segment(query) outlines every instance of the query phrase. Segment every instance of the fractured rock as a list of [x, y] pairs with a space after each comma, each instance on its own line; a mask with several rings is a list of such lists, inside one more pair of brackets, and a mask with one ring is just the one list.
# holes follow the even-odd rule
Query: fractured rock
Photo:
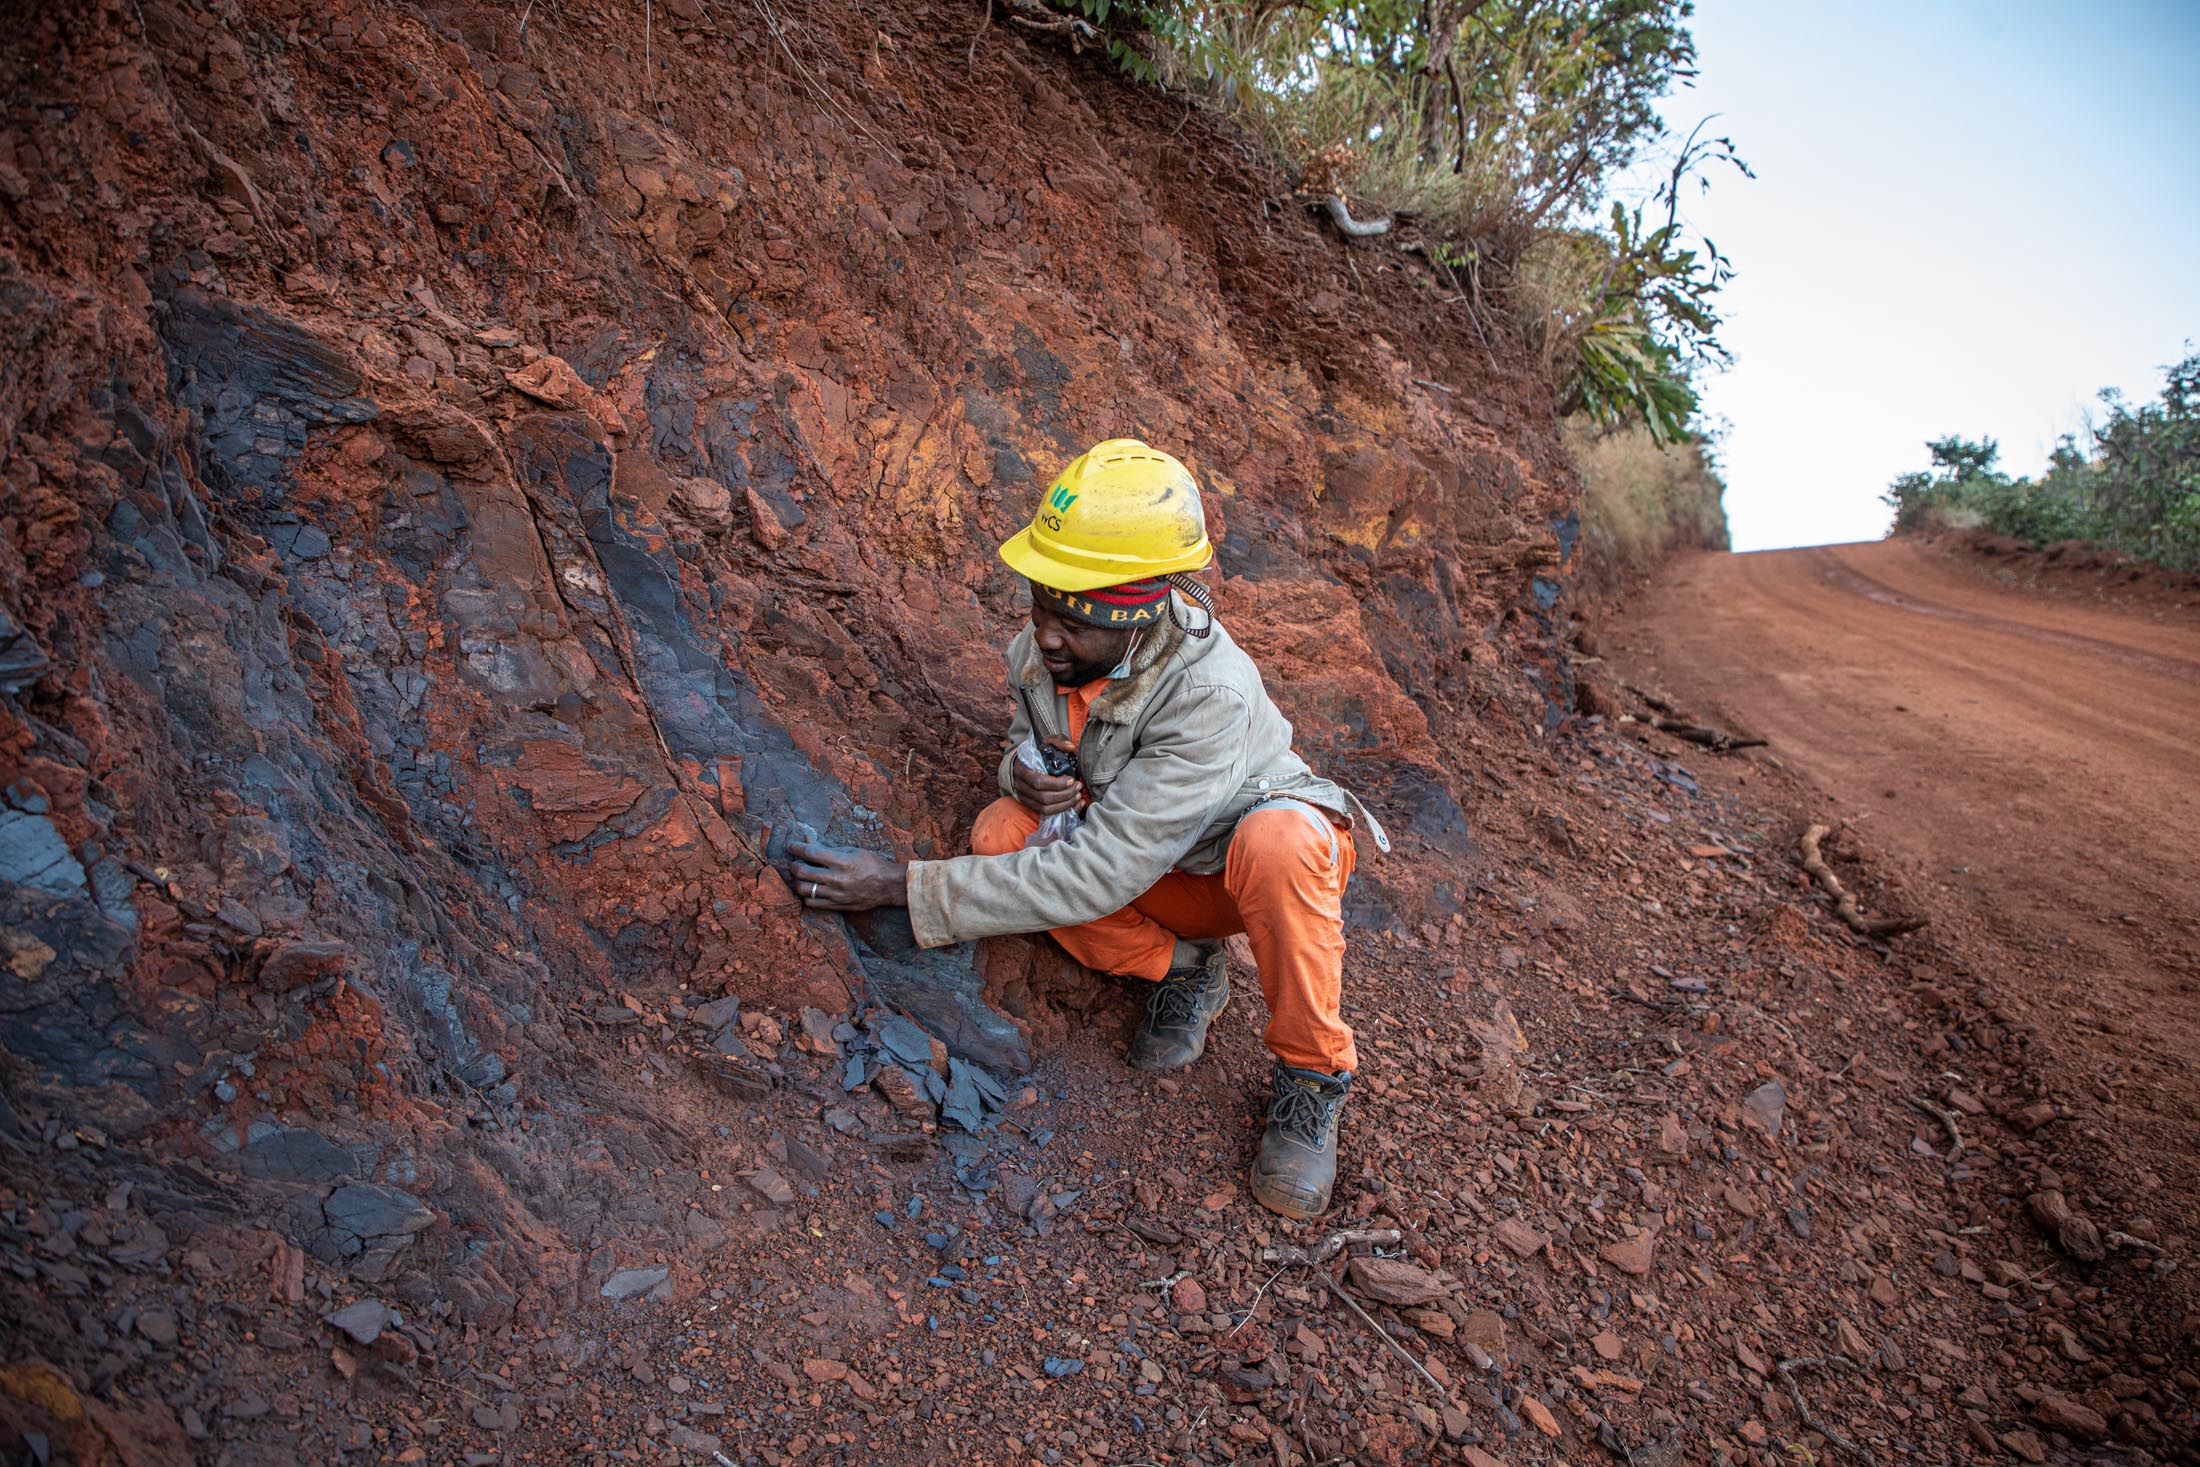
[[1651, 1271], [1655, 1238], [1648, 1232], [1638, 1232], [1626, 1238], [1604, 1244], [1599, 1250], [1599, 1256], [1621, 1272], [1633, 1276], [1647, 1276]]
[[776, 1207], [790, 1206], [795, 1200], [794, 1188], [776, 1171], [767, 1167], [760, 1169], [747, 1178], [748, 1185], [766, 1202]]
[[1783, 1127], [1787, 1100], [1785, 1089], [1781, 1082], [1777, 1078], [1767, 1081], [1751, 1092], [1742, 1103], [1743, 1120], [1769, 1139], [1777, 1139]]
[[669, 1282], [670, 1264], [620, 1269], [610, 1274], [599, 1288], [600, 1297], [623, 1301], [647, 1294], [653, 1297], [661, 1297]]
[[372, 1345], [395, 1317], [392, 1311], [379, 1300], [368, 1299], [356, 1302], [332, 1313], [328, 1318], [328, 1323], [361, 1345]]
[[307, 1128], [254, 1125], [240, 1156], [244, 1173], [258, 1178], [319, 1182], [358, 1177], [361, 1170], [358, 1154]]
[[54, 896], [72, 897], [86, 891], [86, 871], [71, 853], [66, 842], [47, 816], [0, 808], [0, 879]]
[[2031, 1409], [2034, 1420], [2051, 1429], [2082, 1440], [2099, 1440], [2107, 1435], [2108, 1427], [2106, 1420], [2097, 1412], [2065, 1397], [2051, 1393], [2043, 1396]]
[[1349, 1261], [1349, 1272], [1354, 1282], [1365, 1295], [1379, 1302], [1399, 1307], [1409, 1307], [1442, 1299], [1448, 1292], [1447, 1287], [1435, 1276], [1403, 1260], [1355, 1256]]
[[435, 1222], [435, 1212], [414, 1196], [397, 1188], [379, 1184], [354, 1183], [338, 1187], [323, 1200], [322, 1209], [331, 1231], [360, 1240], [411, 1236]]
[[1540, 1251], [1548, 1241], [1546, 1236], [1522, 1220], [1515, 1218], [1508, 1218], [1499, 1222], [1492, 1230], [1492, 1236], [1498, 1243], [1516, 1256], [1525, 1259]]

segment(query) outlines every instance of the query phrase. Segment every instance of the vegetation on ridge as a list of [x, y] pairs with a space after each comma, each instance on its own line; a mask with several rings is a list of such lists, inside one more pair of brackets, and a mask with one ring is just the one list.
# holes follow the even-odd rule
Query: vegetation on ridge
[[[1699, 126], [1683, 140], [1667, 135], [1655, 103], [1695, 75], [1689, 0], [1054, 0], [1093, 23], [1116, 61], [1141, 79], [1192, 91], [1231, 111], [1300, 178], [1305, 194], [1348, 198], [1355, 209], [1415, 219], [1428, 258], [1486, 337], [1507, 339], [1537, 358], [1552, 381], [1574, 461], [1584, 480], [1583, 547], [1590, 581], [1607, 587], [1646, 569], [1672, 547], [1726, 545], [1722, 490], [1697, 418], [1696, 374], [1725, 363], [1717, 299], [1732, 262], [1681, 218], [1681, 201], [1719, 170], [1750, 174], [1731, 141]], [[1649, 198], [1630, 204], [1609, 198], [1617, 178], [1663, 149], [1670, 153]]]
[[[1717, 169], [1749, 171], [1725, 136], [1668, 137], [1655, 103], [1695, 74], [1689, 0], [1056, 0], [1094, 22], [1117, 60], [1136, 75], [1201, 93], [1237, 114], [1317, 195], [1336, 194], [1376, 211], [1415, 218], [1435, 244], [1429, 255], [1486, 333], [1511, 332], [1542, 359], [1559, 392], [1561, 412], [1609, 425], [1639, 420], [1662, 445], [1690, 437], [1696, 369], [1725, 361], [1715, 297], [1732, 272], [1727, 258], [1680, 219], [1680, 199]], [[1607, 199], [1616, 178], [1666, 146], [1671, 164], [1649, 199], [1632, 207]]]
[[2160, 400], [2132, 408], [2112, 389], [2100, 394], [2107, 420], [2089, 429], [2087, 445], [2066, 434], [2052, 454], [2048, 470], [2036, 479], [2012, 477], [1998, 469], [1999, 446], [1993, 439], [1967, 440], [1955, 435], [1926, 444], [1933, 468], [1899, 475], [1882, 497], [1895, 512], [1893, 534], [1943, 528], [1984, 528], [2037, 545], [2068, 540], [2094, 540], [2139, 558], [2179, 570], [2200, 571], [2200, 353], [2169, 367]]

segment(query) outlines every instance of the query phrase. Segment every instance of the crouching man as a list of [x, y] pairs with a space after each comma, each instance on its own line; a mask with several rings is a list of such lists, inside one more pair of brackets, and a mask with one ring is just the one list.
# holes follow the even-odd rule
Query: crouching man
[[[1291, 749], [1292, 730], [1266, 694], [1259, 670], [1219, 623], [1197, 573], [1212, 557], [1197, 487], [1181, 462], [1134, 439], [1103, 442], [1070, 464], [1048, 488], [1032, 523], [999, 551], [1030, 583], [1030, 622], [1006, 651], [1015, 710], [998, 782], [1004, 794], [976, 818], [970, 857], [903, 864], [872, 853], [795, 845], [797, 890], [810, 906], [839, 911], [905, 903], [924, 946], [1047, 929], [1083, 965], [1152, 984], [1128, 1057], [1138, 1069], [1169, 1071], [1195, 1062], [1229, 996], [1220, 939], [1241, 932], [1248, 936], [1269, 1014], [1264, 1040], [1274, 1056], [1273, 1097], [1250, 1178], [1254, 1198], [1276, 1213], [1303, 1220], [1328, 1208], [1335, 1172], [1339, 1113], [1357, 1066], [1353, 1034], [1341, 1016], [1342, 898], [1355, 864], [1355, 820], [1383, 848], [1382, 829], [1348, 792], [1314, 774]], [[1033, 843], [1047, 817], [1077, 812], [1067, 838]], [[1034, 766], [1038, 750], [1056, 751], [1056, 774]]]

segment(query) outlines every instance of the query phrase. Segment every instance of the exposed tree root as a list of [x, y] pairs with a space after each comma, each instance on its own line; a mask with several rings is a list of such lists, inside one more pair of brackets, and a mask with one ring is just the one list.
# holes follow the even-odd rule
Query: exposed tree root
[[1813, 824], [1806, 831], [1801, 842], [1802, 866], [1835, 903], [1835, 915], [1859, 935], [1875, 938], [1897, 936], [1928, 926], [1928, 918], [1912, 917], [1869, 919], [1863, 916], [1853, 894], [1846, 891], [1822, 856], [1820, 844], [1830, 831], [1828, 826]]
[[1343, 198], [1329, 194], [1321, 200], [1322, 205], [1339, 231], [1349, 238], [1369, 238], [1387, 233], [1393, 227], [1393, 218], [1389, 216], [1363, 221], [1353, 218]]
[[1100, 31], [1090, 23], [1078, 17], [1059, 14], [1034, 0], [1009, 0], [1012, 9], [1018, 12], [1008, 17], [1013, 23], [1038, 33], [1068, 33], [1074, 50], [1081, 52], [1085, 45], [1101, 45], [1104, 39]]

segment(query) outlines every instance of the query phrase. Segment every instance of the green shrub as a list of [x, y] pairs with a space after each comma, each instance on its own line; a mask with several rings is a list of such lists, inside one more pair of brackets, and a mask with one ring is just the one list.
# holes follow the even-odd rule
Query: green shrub
[[2067, 436], [2053, 453], [2048, 471], [2037, 480], [2012, 478], [1997, 469], [1998, 447], [1992, 440], [1941, 439], [1926, 445], [1934, 467], [1898, 476], [1883, 498], [1894, 509], [1894, 534], [1941, 527], [1984, 528], [2038, 545], [2071, 539], [2097, 540], [2133, 556], [2177, 569], [2200, 570], [2200, 355], [2190, 355], [2168, 370], [2160, 401], [2132, 409], [2113, 391], [2101, 394], [2108, 419], [2090, 433], [2086, 447]]

